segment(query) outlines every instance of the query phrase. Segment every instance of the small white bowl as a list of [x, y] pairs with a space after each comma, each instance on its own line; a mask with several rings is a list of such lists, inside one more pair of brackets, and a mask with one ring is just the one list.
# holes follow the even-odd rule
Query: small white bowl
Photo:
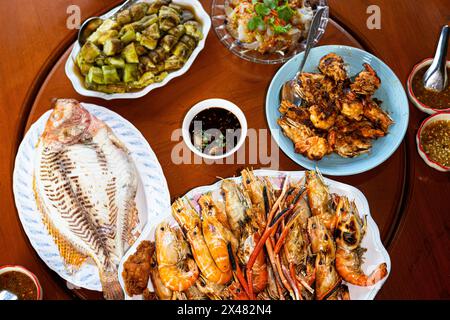
[[[215, 160], [226, 158], [234, 153], [242, 146], [245, 141], [247, 134], [247, 123], [245, 115], [239, 107], [233, 103], [229, 101], [222, 99], [209, 99], [200, 102], [193, 106], [186, 115], [183, 121], [182, 128], [182, 133], [184, 141], [191, 151], [197, 155], [206, 159]], [[190, 125], [195, 116], [204, 110], [208, 109], [210, 108], [221, 108], [226, 110], [232, 113], [236, 116], [240, 123], [241, 127], [241, 135], [239, 140], [235, 147], [231, 150], [225, 154], [212, 156], [203, 153], [199, 150], [192, 144], [191, 137], [189, 130]]]
[[[420, 110], [424, 112], [429, 114], [433, 114], [439, 112], [445, 112], [450, 111], [450, 108], [442, 109], [437, 109], [426, 105], [417, 99], [412, 89], [412, 81], [417, 72], [421, 69], [431, 65], [433, 58], [428, 58], [415, 65], [411, 73], [408, 78], [407, 83], [408, 95], [410, 99], [411, 102]], [[450, 68], [450, 62], [448, 59], [447, 62], [447, 68]]]
[[450, 120], [450, 112], [440, 112], [432, 115], [423, 121], [418, 131], [416, 136], [416, 140], [418, 152], [422, 159], [431, 167], [439, 171], [444, 172], [449, 172], [450, 168], [431, 160], [428, 156], [424, 151], [422, 147], [421, 140], [421, 134], [424, 128], [430, 124], [438, 120]]
[[6, 265], [1, 267], [0, 268], [0, 275], [4, 273], [13, 271], [22, 273], [29, 277], [34, 283], [36, 287], [37, 291], [37, 295], [36, 300], [42, 300], [43, 298], [43, 291], [41, 286], [36, 276], [31, 272], [27, 269], [21, 266], [15, 265]]
[[[181, 69], [169, 73], [167, 77], [161, 82], [152, 84], [138, 91], [131, 92], [110, 94], [87, 89], [84, 83], [84, 78], [80, 76], [78, 68], [76, 65], [76, 58], [81, 49], [77, 41], [75, 43], [65, 66], [65, 72], [72, 84], [76, 92], [84, 96], [101, 98], [106, 100], [121, 99], [136, 99], [144, 96], [154, 89], [165, 86], [168, 83], [173, 79], [186, 73], [190, 68], [196, 59], [200, 52], [204, 49], [207, 37], [211, 27], [211, 19], [198, 0], [173, 0], [173, 3], [186, 7], [191, 7], [202, 26], [203, 38], [198, 44], [187, 61]], [[117, 11], [117, 7], [100, 17], [105, 19], [113, 15]], [[142, 0], [141, 2], [146, 2], [150, 3], [154, 0]]]

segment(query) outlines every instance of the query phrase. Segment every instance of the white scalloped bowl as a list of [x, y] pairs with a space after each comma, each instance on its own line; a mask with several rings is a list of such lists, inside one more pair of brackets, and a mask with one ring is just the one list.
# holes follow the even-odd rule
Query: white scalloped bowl
[[[72, 84], [76, 92], [84, 96], [101, 98], [106, 100], [121, 99], [136, 99], [144, 96], [153, 90], [164, 86], [170, 82], [174, 78], [181, 76], [187, 72], [190, 68], [199, 54], [203, 49], [205, 45], [207, 37], [211, 27], [211, 22], [210, 18], [198, 0], [173, 0], [173, 3], [192, 8], [197, 18], [202, 25], [203, 38], [192, 53], [188, 60], [182, 68], [173, 72], [170, 72], [166, 78], [161, 82], [152, 84], [138, 91], [122, 93], [109, 94], [87, 89], [85, 86], [83, 77], [79, 73], [78, 68], [75, 63], [76, 57], [81, 49], [77, 41], [74, 43], [73, 48], [65, 66], [65, 72]], [[115, 13], [117, 7], [104, 15], [100, 18], [107, 18]], [[152, 1], [144, 0], [139, 2], [154, 2]]]
[[[415, 65], [411, 73], [408, 78], [407, 83], [407, 90], [410, 101], [421, 111], [430, 114], [434, 114], [438, 112], [450, 112], [450, 108], [443, 109], [439, 109], [433, 108], [425, 104], [418, 100], [414, 93], [412, 89], [412, 81], [417, 72], [421, 69], [431, 65], [433, 58], [427, 58]], [[450, 68], [450, 60], [447, 60], [447, 68]]]
[[438, 120], [446, 120], [450, 121], [450, 110], [445, 112], [441, 112], [435, 113], [429, 117], [424, 120], [418, 130], [416, 137], [417, 148], [419, 154], [426, 164], [435, 169], [442, 172], [450, 172], [450, 167], [445, 166], [441, 164], [430, 159], [423, 149], [421, 139], [421, 134], [424, 128], [425, 128], [432, 123]]

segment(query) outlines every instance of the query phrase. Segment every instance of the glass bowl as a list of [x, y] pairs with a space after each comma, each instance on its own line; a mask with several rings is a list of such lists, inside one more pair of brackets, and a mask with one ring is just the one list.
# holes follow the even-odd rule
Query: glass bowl
[[[269, 53], [263, 54], [255, 50], [250, 50], [242, 46], [242, 44], [231, 35], [226, 27], [227, 21], [225, 11], [225, 3], [230, 0], [213, 0], [211, 14], [212, 25], [215, 32], [221, 42], [234, 54], [245, 60], [262, 64], [280, 64], [285, 62], [294, 56], [304, 51], [306, 46], [306, 38], [299, 42], [298, 45], [288, 51], [283, 52]], [[329, 11], [327, 3], [327, 0], [312, 0], [304, 2], [309, 2], [313, 8], [314, 14], [318, 7], [326, 7], [326, 9], [321, 20], [320, 26], [314, 39], [314, 45], [316, 45], [324, 33], [329, 19]]]

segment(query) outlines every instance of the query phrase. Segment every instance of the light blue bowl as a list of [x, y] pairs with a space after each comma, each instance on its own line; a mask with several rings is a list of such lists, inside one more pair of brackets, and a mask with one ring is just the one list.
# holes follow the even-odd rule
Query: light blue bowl
[[304, 168], [312, 170], [317, 166], [323, 174], [335, 176], [342, 176], [358, 174], [372, 169], [384, 162], [394, 153], [401, 143], [407, 130], [409, 117], [409, 109], [407, 97], [401, 82], [390, 68], [378, 58], [367, 52], [353, 47], [334, 45], [312, 48], [304, 69], [305, 72], [318, 72], [318, 65], [321, 58], [328, 53], [333, 52], [343, 57], [348, 69], [350, 78], [363, 70], [362, 63], [369, 63], [377, 73], [382, 82], [381, 86], [373, 96], [382, 101], [382, 108], [388, 112], [394, 122], [386, 136], [373, 141], [373, 146], [370, 152], [354, 158], [344, 158], [334, 153], [325, 157], [321, 160], [316, 162], [294, 152], [293, 142], [284, 136], [276, 121], [281, 116], [278, 110], [280, 102], [280, 90], [283, 84], [295, 76], [304, 53], [300, 53], [281, 67], [271, 82], [266, 99], [266, 116], [273, 138], [286, 155]]

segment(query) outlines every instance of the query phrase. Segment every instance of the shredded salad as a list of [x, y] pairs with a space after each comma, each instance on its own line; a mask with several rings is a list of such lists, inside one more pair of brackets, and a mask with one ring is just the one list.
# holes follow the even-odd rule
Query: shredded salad
[[227, 20], [227, 28], [231, 35], [245, 47], [250, 50], [255, 50], [261, 53], [270, 53], [289, 50], [296, 46], [298, 42], [306, 38], [313, 16], [313, 9], [302, 0], [228, 0], [225, 5]]

